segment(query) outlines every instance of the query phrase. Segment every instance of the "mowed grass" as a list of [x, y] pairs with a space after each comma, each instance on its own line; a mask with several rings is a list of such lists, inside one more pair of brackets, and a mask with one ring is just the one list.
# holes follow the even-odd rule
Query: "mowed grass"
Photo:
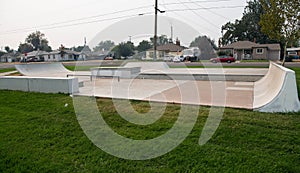
[[[198, 146], [198, 140], [210, 109], [206, 107], [201, 107], [197, 123], [191, 133], [182, 144], [168, 154], [154, 159], [143, 161], [133, 161], [121, 159], [110, 155], [97, 148], [85, 135], [78, 124], [72, 105], [72, 98], [66, 95], [29, 93], [10, 91], [0, 91], [1, 100], [0, 107], [1, 116], [0, 121], [0, 172], [208, 172], [300, 172], [300, 138], [299, 134], [300, 128], [300, 114], [279, 114], [261, 113], [236, 109], [226, 109], [221, 124], [211, 140], [203, 146]], [[175, 122], [180, 109], [180, 105], [168, 105], [165, 115], [157, 122], [152, 125], [143, 127], [127, 123], [118, 115], [110, 99], [98, 99], [98, 104], [105, 119], [112, 128], [120, 134], [133, 138], [141, 139], [158, 136], [167, 131]], [[136, 101], [132, 103], [137, 110], [142, 112], [145, 106], [147, 110], [147, 103]]]
[[[88, 139], [79, 125], [73, 107], [72, 99], [69, 95], [31, 93], [12, 91], [0, 91], [0, 172], [296, 172], [300, 172], [300, 113], [294, 113], [283, 114], [279, 113], [261, 113], [247, 110], [226, 108], [220, 125], [210, 141], [202, 146], [197, 143], [211, 107], [200, 107], [198, 119], [191, 133], [179, 146], [172, 151], [160, 157], [143, 161], [136, 161], [121, 159], [110, 155], [98, 148]], [[169, 130], [177, 119], [180, 109], [180, 105], [168, 104], [164, 116], [151, 125], [141, 126], [127, 122], [120, 117], [115, 109], [111, 99], [97, 99], [99, 109], [107, 122], [118, 134], [135, 139], [147, 139], [156, 137], [163, 134]], [[150, 108], [148, 102], [131, 101], [133, 108], [139, 112], [147, 112]], [[298, 83], [300, 71], [297, 67], [296, 71]]]
[[17, 69], [13, 68], [3, 68], [5, 69], [0, 69], [0, 73], [2, 73], [14, 71]]

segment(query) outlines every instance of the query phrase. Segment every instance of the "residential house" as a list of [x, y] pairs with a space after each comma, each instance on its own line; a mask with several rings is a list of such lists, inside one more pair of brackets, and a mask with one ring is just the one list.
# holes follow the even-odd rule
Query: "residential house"
[[109, 51], [101, 50], [103, 51], [92, 52], [90, 48], [88, 47], [90, 46], [84, 46], [84, 47], [80, 53], [79, 54], [79, 60], [103, 60], [109, 53]]
[[21, 54], [17, 52], [13, 51], [15, 52], [12, 52], [5, 54], [0, 57], [0, 62], [16, 62], [20, 60]]
[[49, 53], [45, 51], [37, 50], [38, 51], [34, 51], [27, 53], [23, 54], [21, 59], [24, 59], [25, 57], [26, 61], [45, 61], [45, 59], [47, 59]]
[[65, 50], [61, 51], [59, 50], [55, 50], [51, 52], [47, 52], [38, 50], [39, 51], [33, 51], [28, 53], [24, 55], [23, 54], [23, 58], [26, 58], [27, 61], [76, 61], [78, 58], [80, 53], [70, 50]]
[[233, 56], [238, 60], [249, 59], [262, 59], [271, 60], [275, 61], [280, 59], [280, 51], [281, 49], [279, 44], [258, 44], [253, 42], [247, 41], [240, 41], [233, 43], [219, 48], [221, 52], [222, 51], [230, 51]]
[[[163, 45], [157, 46], [157, 51], [156, 55], [158, 60], [164, 60], [165, 57], [173, 57], [178, 55], [180, 56], [182, 55], [182, 51], [186, 48], [182, 46], [180, 46], [180, 44], [178, 40], [176, 44], [172, 43], [165, 44]], [[152, 60], [154, 56], [154, 49], [152, 48], [147, 51], [146, 52], [146, 56], [145, 60]]]

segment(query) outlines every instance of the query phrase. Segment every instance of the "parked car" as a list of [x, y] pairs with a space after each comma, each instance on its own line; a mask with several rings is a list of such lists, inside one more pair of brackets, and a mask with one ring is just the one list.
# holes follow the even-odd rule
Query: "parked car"
[[175, 62], [181, 62], [181, 57], [179, 56], [175, 56], [172, 61]]
[[174, 57], [173, 55], [167, 55], [163, 57], [163, 61], [172, 61]]
[[227, 62], [228, 63], [235, 62], [235, 58], [231, 56], [220, 56], [216, 58], [211, 58], [210, 61], [214, 63], [221, 62]]
[[105, 57], [104, 60], [113, 60], [113, 57]]

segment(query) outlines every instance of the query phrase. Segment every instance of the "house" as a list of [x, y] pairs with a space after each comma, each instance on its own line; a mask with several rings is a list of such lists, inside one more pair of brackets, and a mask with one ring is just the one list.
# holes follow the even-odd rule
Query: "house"
[[103, 60], [109, 53], [109, 51], [101, 50], [103, 51], [92, 52], [90, 48], [88, 48], [90, 47], [85, 45], [81, 52], [79, 54], [79, 60]]
[[27, 53], [23, 54], [21, 59], [24, 59], [25, 57], [26, 61], [45, 61], [45, 59], [47, 59], [49, 53], [45, 51], [37, 50], [38, 51], [34, 51]]
[[5, 54], [0, 57], [0, 62], [16, 62], [20, 60], [21, 56], [21, 54], [17, 52], [13, 51], [15, 52], [12, 52]]
[[37, 51], [33, 51], [26, 54], [22, 56], [22, 59], [26, 58], [27, 61], [76, 61], [78, 58], [80, 53], [79, 53], [75, 51], [69, 50], [65, 50], [61, 51], [59, 50], [55, 50], [51, 52], [47, 52], [38, 50]]
[[234, 43], [233, 43], [219, 48], [220, 51], [230, 51], [230, 52], [237, 60], [250, 59], [262, 59], [271, 60], [275, 61], [280, 59], [280, 53], [281, 47], [280, 49], [280, 44], [258, 44], [253, 42], [247, 41], [239, 41]]
[[[158, 60], [164, 60], [165, 57], [173, 57], [178, 55], [180, 56], [182, 55], [182, 51], [186, 48], [182, 46], [180, 46], [180, 41], [177, 41], [176, 44], [172, 43], [168, 43], [163, 45], [157, 46], [157, 51], [156, 55]], [[154, 56], [154, 49], [152, 48], [147, 51], [146, 52], [146, 58], [144, 59], [152, 60]]]

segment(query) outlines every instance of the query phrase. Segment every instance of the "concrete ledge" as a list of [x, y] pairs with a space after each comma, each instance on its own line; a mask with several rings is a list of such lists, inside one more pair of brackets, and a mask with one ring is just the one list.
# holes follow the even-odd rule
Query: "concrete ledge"
[[189, 73], [184, 74], [168, 73], [170, 74], [162, 73], [140, 73], [139, 75], [134, 78], [141, 79], [147, 79], [166, 80], [186, 80], [190, 79], [191, 80], [210, 81], [230, 81], [249, 82], [253, 82], [257, 81], [263, 77], [265, 75], [249, 75], [229, 74], [187, 74]]
[[141, 67], [98, 67], [96, 68], [91, 68], [91, 75], [94, 76], [100, 76], [98, 77], [105, 76], [118, 76], [122, 78], [130, 78], [134, 76], [135, 76], [140, 73], [141, 69]]
[[16, 76], [7, 76], [3, 77], [0, 77], [0, 89], [5, 90], [15, 90], [31, 92], [52, 93], [63, 93], [70, 94], [79, 92], [78, 79], [76, 78], [69, 78], [47, 77], [36, 77]]
[[296, 83], [295, 72], [282, 66], [278, 65], [274, 63], [270, 63], [269, 70], [265, 77], [258, 81], [254, 83], [254, 94], [253, 109], [262, 112], [296, 112], [300, 111], [300, 104], [298, 98], [297, 85]]

